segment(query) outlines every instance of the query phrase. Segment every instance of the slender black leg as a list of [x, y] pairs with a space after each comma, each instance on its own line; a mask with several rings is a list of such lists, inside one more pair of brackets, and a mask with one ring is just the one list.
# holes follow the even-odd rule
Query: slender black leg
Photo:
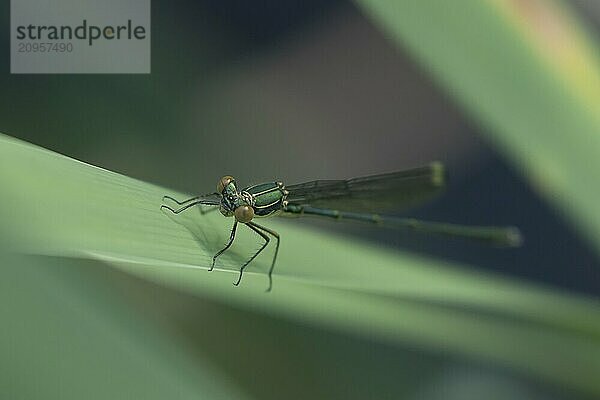
[[162, 200], [164, 201], [168, 199], [178, 204], [179, 205], [183, 205], [189, 202], [194, 201], [199, 199], [199, 196], [194, 197], [183, 201], [181, 202], [170, 196], [166, 195], [164, 195]]
[[212, 202], [211, 202], [204, 200], [198, 200], [196, 201], [190, 202], [190, 203], [176, 210], [166, 205], [161, 205], [160, 209], [166, 209], [170, 211], [175, 214], [178, 214], [185, 210], [197, 205], [201, 204], [214, 206], [219, 205]]
[[251, 225], [268, 233], [275, 237], [276, 241], [276, 247], [271, 266], [268, 273], [269, 285], [266, 292], [270, 292], [272, 288], [272, 275], [276, 261], [277, 256], [280, 242], [280, 237], [278, 233], [270, 229], [252, 222], [247, 225]]
[[[197, 201], [201, 197], [207, 197], [205, 196], [197, 196], [186, 200], [181, 202], [170, 196], [166, 195], [164, 195], [162, 200], [165, 201], [165, 200], [169, 200], [181, 206], [191, 202], [193, 201]], [[210, 208], [206, 210], [199, 206], [199, 210], [202, 216], [203, 215], [208, 213], [210, 212], [215, 211], [219, 208]], [[164, 207], [172, 210], [170, 207], [166, 206]], [[204, 204], [202, 203], [195, 203], [198, 204]], [[216, 204], [212, 204], [210, 205], [214, 205]]]
[[253, 223], [250, 222], [245, 225], [247, 226], [263, 238], [265, 241], [264, 243], [256, 253], [245, 263], [244, 263], [240, 269], [240, 274], [237, 281], [233, 283], [236, 287], [240, 284], [245, 267], [261, 253], [265, 248], [268, 244], [270, 240], [268, 236], [259, 230]]
[[210, 266], [209, 272], [213, 270], [216, 262], [217, 258], [231, 246], [234, 240], [238, 222], [236, 221], [235, 221], [231, 231], [230, 238], [228, 242], [224, 248], [214, 255], [211, 267]]

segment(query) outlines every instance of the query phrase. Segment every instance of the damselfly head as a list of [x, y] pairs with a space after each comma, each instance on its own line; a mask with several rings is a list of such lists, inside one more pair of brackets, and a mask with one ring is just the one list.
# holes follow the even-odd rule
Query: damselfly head
[[[239, 192], [238, 192], [235, 180], [232, 176], [227, 175], [222, 177], [217, 184], [217, 192], [222, 195], [220, 207], [220, 211], [224, 216], [229, 217], [236, 215], [237, 220], [237, 214], [234, 214], [242, 203]], [[244, 215], [240, 214], [240, 218], [247, 218], [245, 212]]]

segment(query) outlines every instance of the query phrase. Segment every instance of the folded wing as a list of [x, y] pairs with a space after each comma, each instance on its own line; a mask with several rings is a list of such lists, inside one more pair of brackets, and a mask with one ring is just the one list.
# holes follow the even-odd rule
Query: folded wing
[[445, 170], [442, 164], [437, 161], [426, 166], [397, 172], [344, 180], [319, 180], [293, 185], [285, 186], [289, 193], [287, 199], [290, 204], [301, 205], [345, 211], [364, 212], [399, 211], [419, 205], [434, 197], [443, 190], [446, 180]]

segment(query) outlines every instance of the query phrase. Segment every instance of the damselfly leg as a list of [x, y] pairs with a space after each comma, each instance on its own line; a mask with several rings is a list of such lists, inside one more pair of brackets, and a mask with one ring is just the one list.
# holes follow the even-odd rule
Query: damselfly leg
[[169, 200], [179, 205], [183, 205], [192, 201], [194, 201], [200, 199], [200, 196], [196, 196], [189, 199], [185, 200], [181, 202], [174, 198], [170, 196], [166, 195], [164, 195], [162, 199], [164, 203], [165, 200]]
[[216, 262], [217, 258], [227, 250], [232, 244], [235, 238], [236, 231], [238, 223], [239, 222], [235, 221], [231, 231], [230, 237], [228, 242], [224, 248], [218, 252], [213, 256], [212, 264], [209, 270], [208, 269], [209, 272], [213, 270]]
[[275, 251], [272, 262], [268, 274], [269, 281], [269, 285], [266, 292], [270, 292], [272, 288], [272, 275], [276, 261], [278, 253], [280, 242], [280, 237], [278, 233], [270, 229], [252, 222], [250, 224], [254, 225], [253, 226], [264, 231], [276, 238], [276, 244]]
[[245, 263], [244, 263], [240, 269], [240, 274], [237, 281], [233, 284], [237, 286], [240, 284], [244, 270], [248, 264], [249, 264], [269, 245], [270, 239], [267, 233], [273, 235], [277, 241], [276, 246], [275, 253], [269, 271], [268, 275], [269, 279], [269, 285], [266, 291], [269, 292], [272, 288], [272, 273], [276, 260], [279, 247], [280, 238], [278, 233], [255, 223], [249, 221], [246, 225], [255, 232], [263, 238], [264, 242], [257, 252]]
[[[199, 199], [205, 199], [207, 196], [196, 196], [181, 202], [170, 196], [166, 195], [162, 197], [163, 202], [168, 199], [173, 202], [182, 207], [174, 209], [166, 205], [161, 205], [161, 209], [164, 208], [169, 210], [175, 214], [178, 214], [183, 211], [194, 206], [199, 205], [209, 205], [214, 206], [219, 204], [212, 201], [208, 202]], [[206, 209], [199, 207], [199, 212], [203, 215], [218, 209], [218, 207], [213, 207]]]

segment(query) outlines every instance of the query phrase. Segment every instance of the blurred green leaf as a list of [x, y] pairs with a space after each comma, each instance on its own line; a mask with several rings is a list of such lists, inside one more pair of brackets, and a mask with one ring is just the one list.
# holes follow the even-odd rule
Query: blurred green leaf
[[101, 282], [102, 272], [92, 275], [85, 273], [99, 265], [87, 265], [79, 260], [18, 256], [0, 254], [0, 318], [2, 325], [0, 332], [0, 392], [3, 399], [195, 399], [200, 397], [226, 399], [245, 397], [232, 383], [205, 362], [189, 355], [182, 345], [176, 343], [177, 337], [151, 323], [119, 297], [105, 282]]
[[485, 134], [549, 200], [567, 213], [593, 244], [596, 251], [600, 251], [600, 186], [597, 181], [600, 167], [600, 68], [597, 43], [591, 41], [561, 1], [489, 1], [469, 0], [453, 1], [433, 0], [413, 1], [356, 0], [387, 34], [411, 53], [465, 109], [475, 119], [483, 125]]
[[272, 294], [263, 293], [268, 283], [265, 274], [272, 252], [261, 256], [249, 268], [240, 287], [235, 289], [231, 284], [241, 263], [259, 244], [254, 236], [242, 228], [230, 253], [223, 256], [214, 272], [206, 273], [212, 257], [227, 239], [231, 221], [216, 213], [204, 215], [193, 209], [176, 218], [160, 212], [161, 198], [166, 193], [182, 198], [186, 196], [65, 157], [3, 135], [0, 139], [0, 183], [3, 188], [0, 235], [14, 251], [36, 254], [98, 259], [147, 279], [237, 305], [398, 344], [411, 344], [419, 348], [452, 353], [496, 363], [582, 391], [600, 394], [597, 378], [600, 356], [600, 308], [597, 300], [564, 294], [431, 259], [422, 258], [277, 221], [269, 222], [283, 236]]

